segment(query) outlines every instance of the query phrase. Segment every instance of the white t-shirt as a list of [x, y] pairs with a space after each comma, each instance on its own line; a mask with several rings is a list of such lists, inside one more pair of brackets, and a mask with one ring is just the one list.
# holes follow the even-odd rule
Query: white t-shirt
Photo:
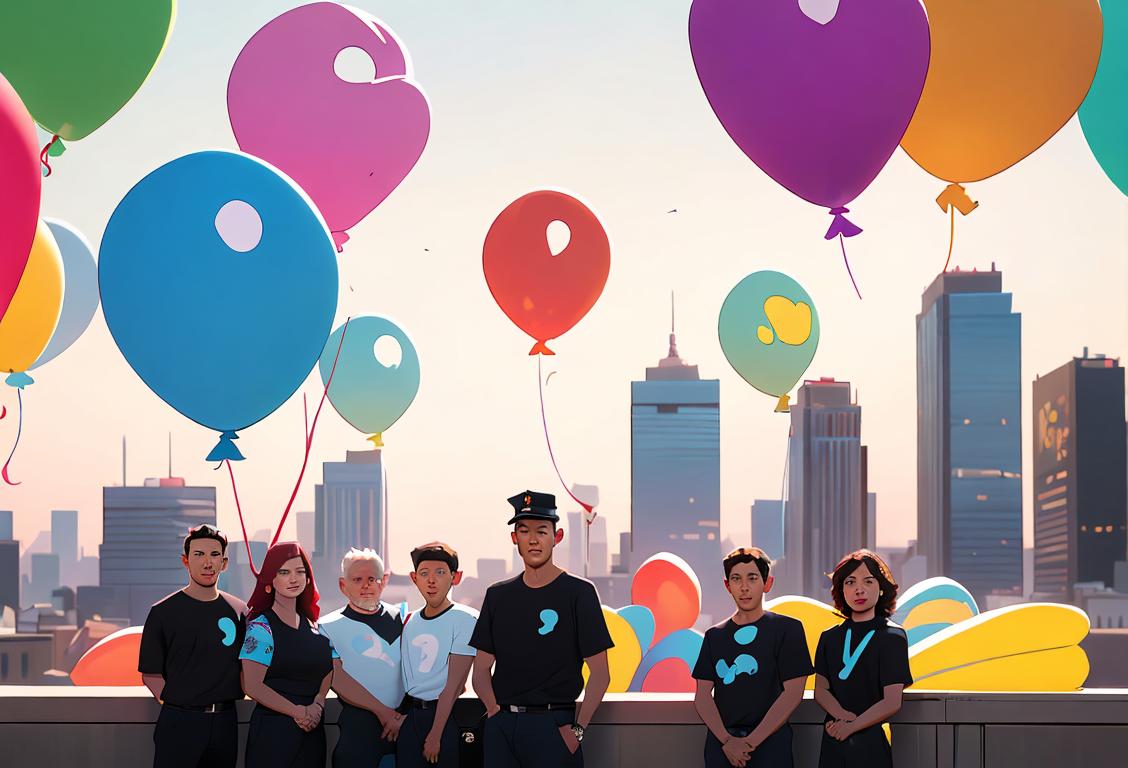
[[402, 703], [404, 691], [400, 669], [401, 661], [401, 635], [404, 625], [400, 615], [393, 607], [381, 602], [379, 611], [374, 614], [362, 614], [348, 606], [320, 618], [319, 631], [330, 639], [333, 647], [340, 656], [345, 671], [386, 706], [396, 708]]
[[425, 617], [421, 610], [413, 612], [404, 626], [401, 641], [403, 660], [403, 684], [407, 694], [418, 699], [430, 701], [437, 699], [446, 686], [450, 654], [465, 656], [475, 656], [477, 651], [469, 644], [479, 613], [471, 608], [454, 602], [450, 607], [438, 615], [430, 618]]

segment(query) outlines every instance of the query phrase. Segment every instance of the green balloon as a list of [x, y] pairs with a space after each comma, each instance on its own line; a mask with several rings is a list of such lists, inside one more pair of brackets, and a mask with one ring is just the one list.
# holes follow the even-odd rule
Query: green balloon
[[0, 5], [0, 70], [14, 87], [35, 120], [46, 130], [68, 140], [82, 139], [106, 122], [135, 94], [152, 70], [168, 39], [175, 15], [176, 0], [51, 0], [1, 0]]
[[814, 356], [819, 341], [819, 321], [817, 312], [809, 295], [796, 281], [784, 274], [773, 271], [759, 271], [747, 276], [730, 291], [720, 311], [718, 327], [719, 340], [728, 362], [752, 386], [763, 393], [781, 398], [778, 410], [787, 410], [787, 394], [804, 374]]
[[1096, 75], [1087, 97], [1079, 109], [1079, 116], [1084, 135], [1095, 157], [1107, 175], [1124, 194], [1128, 196], [1128, 2], [1120, 0], [1116, 2], [1104, 2], [1101, 7], [1104, 24], [1103, 42]]

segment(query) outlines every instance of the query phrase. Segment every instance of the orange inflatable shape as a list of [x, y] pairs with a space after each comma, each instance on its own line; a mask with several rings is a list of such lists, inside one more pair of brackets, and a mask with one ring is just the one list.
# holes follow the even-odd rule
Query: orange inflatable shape
[[118, 631], [102, 639], [88, 650], [78, 661], [69, 675], [75, 686], [138, 686], [143, 685], [138, 666], [142, 627], [130, 627]]
[[1051, 138], [1075, 114], [1094, 80], [1102, 42], [1102, 17], [1098, 0], [1038, 0], [1029, 3], [1012, 0], [924, 0], [931, 34], [931, 58], [922, 96], [901, 144], [914, 161], [934, 176], [950, 182], [965, 183], [986, 179], [1022, 160]]
[[643, 563], [633, 577], [631, 593], [633, 604], [646, 606], [653, 613], [655, 623], [654, 646], [674, 630], [691, 628], [697, 620], [701, 607], [701, 586], [691, 567], [681, 557], [668, 553], [658, 553]]

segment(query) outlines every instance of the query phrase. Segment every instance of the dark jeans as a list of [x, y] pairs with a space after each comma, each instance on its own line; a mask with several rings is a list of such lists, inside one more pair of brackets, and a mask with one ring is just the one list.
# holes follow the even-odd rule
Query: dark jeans
[[238, 742], [238, 727], [235, 709], [212, 713], [179, 710], [166, 706], [161, 708], [153, 736], [155, 748], [154, 768], [234, 768], [237, 762]]
[[257, 703], [251, 716], [245, 755], [245, 768], [324, 768], [326, 756], [326, 737], [324, 723], [320, 722], [313, 731], [307, 732], [301, 729], [291, 717], [273, 711]]
[[385, 756], [396, 754], [396, 743], [382, 738], [382, 727], [376, 715], [367, 710], [343, 703], [338, 721], [339, 729], [339, 738], [332, 755], [332, 768], [376, 768]]
[[571, 754], [558, 730], [561, 726], [573, 724], [574, 714], [571, 710], [564, 710], [536, 713], [514, 713], [503, 710], [486, 720], [484, 731], [484, 764], [490, 768], [583, 768], [582, 748]]
[[[750, 756], [745, 768], [789, 768], [793, 767], [792, 734], [790, 726], [785, 724], [762, 743]], [[731, 764], [723, 752], [722, 743], [715, 738], [712, 733], [708, 731], [704, 750], [705, 768], [730, 768]], [[729, 728], [730, 735], [742, 738], [748, 735], [752, 729], [748, 728]]]
[[819, 768], [892, 768], [893, 764], [890, 745], [880, 723], [855, 734], [841, 742], [829, 736], [824, 730], [820, 749]]
[[[396, 743], [396, 768], [429, 768], [437, 764], [428, 763], [423, 756], [424, 743], [434, 724], [435, 712], [433, 708], [425, 709], [411, 708], [407, 712]], [[442, 768], [459, 768], [459, 738], [458, 729], [451, 716], [445, 724], [440, 739], [440, 749], [437, 767]]]

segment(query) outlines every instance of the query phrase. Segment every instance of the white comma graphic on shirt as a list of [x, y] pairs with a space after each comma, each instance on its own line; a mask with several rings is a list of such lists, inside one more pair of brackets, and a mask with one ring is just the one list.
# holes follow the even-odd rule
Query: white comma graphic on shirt
[[433, 668], [438, 656], [438, 640], [434, 635], [428, 634], [424, 634], [412, 639], [411, 643], [413, 647], [420, 649], [421, 658], [418, 667], [418, 671], [423, 674], [429, 673]]

